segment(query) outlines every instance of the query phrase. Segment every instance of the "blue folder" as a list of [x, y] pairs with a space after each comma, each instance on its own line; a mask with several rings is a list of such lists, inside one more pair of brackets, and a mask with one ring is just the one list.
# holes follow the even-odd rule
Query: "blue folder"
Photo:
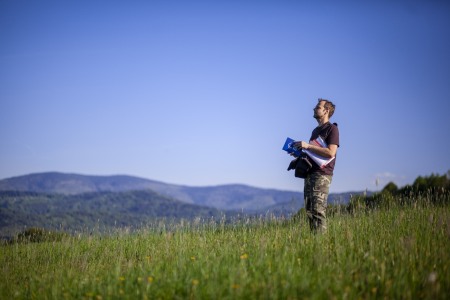
[[288, 137], [286, 140], [284, 145], [282, 149], [283, 150], [289, 153], [293, 153], [296, 156], [300, 156], [301, 154], [301, 150], [298, 149], [293, 147], [293, 145], [296, 141]]

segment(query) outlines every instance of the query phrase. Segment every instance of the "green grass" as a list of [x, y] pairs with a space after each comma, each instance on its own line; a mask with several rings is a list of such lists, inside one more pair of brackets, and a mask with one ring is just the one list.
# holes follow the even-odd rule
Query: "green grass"
[[409, 207], [375, 211], [353, 215], [337, 214], [330, 218], [328, 233], [320, 235], [311, 235], [304, 219], [293, 221], [253, 219], [241, 221], [231, 225], [220, 223], [186, 223], [170, 228], [162, 224], [136, 232], [118, 231], [107, 236], [92, 235], [65, 236], [59, 241], [5, 245], [0, 247], [0, 299], [268, 299], [419, 299], [450, 299], [450, 210], [448, 206], [418, 207]]

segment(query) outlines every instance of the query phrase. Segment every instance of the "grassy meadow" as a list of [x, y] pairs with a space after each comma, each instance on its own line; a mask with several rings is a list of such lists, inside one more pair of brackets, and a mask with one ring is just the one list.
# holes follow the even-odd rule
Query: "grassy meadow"
[[118, 230], [107, 235], [81, 233], [43, 242], [14, 243], [0, 246], [0, 299], [375, 299], [450, 299], [450, 210], [448, 205], [410, 205], [379, 209], [355, 211], [351, 214], [336, 212], [330, 217], [327, 234], [312, 235], [303, 215], [291, 220], [274, 219], [269, 217], [240, 219], [233, 223], [205, 221], [182, 222], [170, 225], [161, 222], [137, 231]]

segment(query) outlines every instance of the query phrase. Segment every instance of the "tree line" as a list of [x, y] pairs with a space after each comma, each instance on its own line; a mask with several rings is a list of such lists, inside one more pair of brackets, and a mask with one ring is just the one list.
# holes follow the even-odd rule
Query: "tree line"
[[389, 208], [407, 205], [417, 205], [421, 206], [432, 205], [445, 205], [450, 203], [450, 169], [447, 174], [441, 175], [432, 173], [430, 176], [420, 176], [416, 178], [412, 185], [406, 185], [399, 188], [395, 183], [390, 182], [379, 192], [374, 193], [370, 196], [366, 194], [353, 196], [350, 200], [348, 204], [331, 206], [329, 210], [330, 215], [337, 212], [352, 213], [380, 208]]

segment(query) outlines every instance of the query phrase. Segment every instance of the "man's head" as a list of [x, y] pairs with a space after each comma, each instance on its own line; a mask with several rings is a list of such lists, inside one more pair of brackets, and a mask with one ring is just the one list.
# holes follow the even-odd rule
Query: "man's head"
[[314, 118], [318, 119], [322, 118], [326, 115], [328, 120], [334, 114], [335, 106], [332, 102], [326, 99], [319, 98], [317, 106], [314, 109]]

